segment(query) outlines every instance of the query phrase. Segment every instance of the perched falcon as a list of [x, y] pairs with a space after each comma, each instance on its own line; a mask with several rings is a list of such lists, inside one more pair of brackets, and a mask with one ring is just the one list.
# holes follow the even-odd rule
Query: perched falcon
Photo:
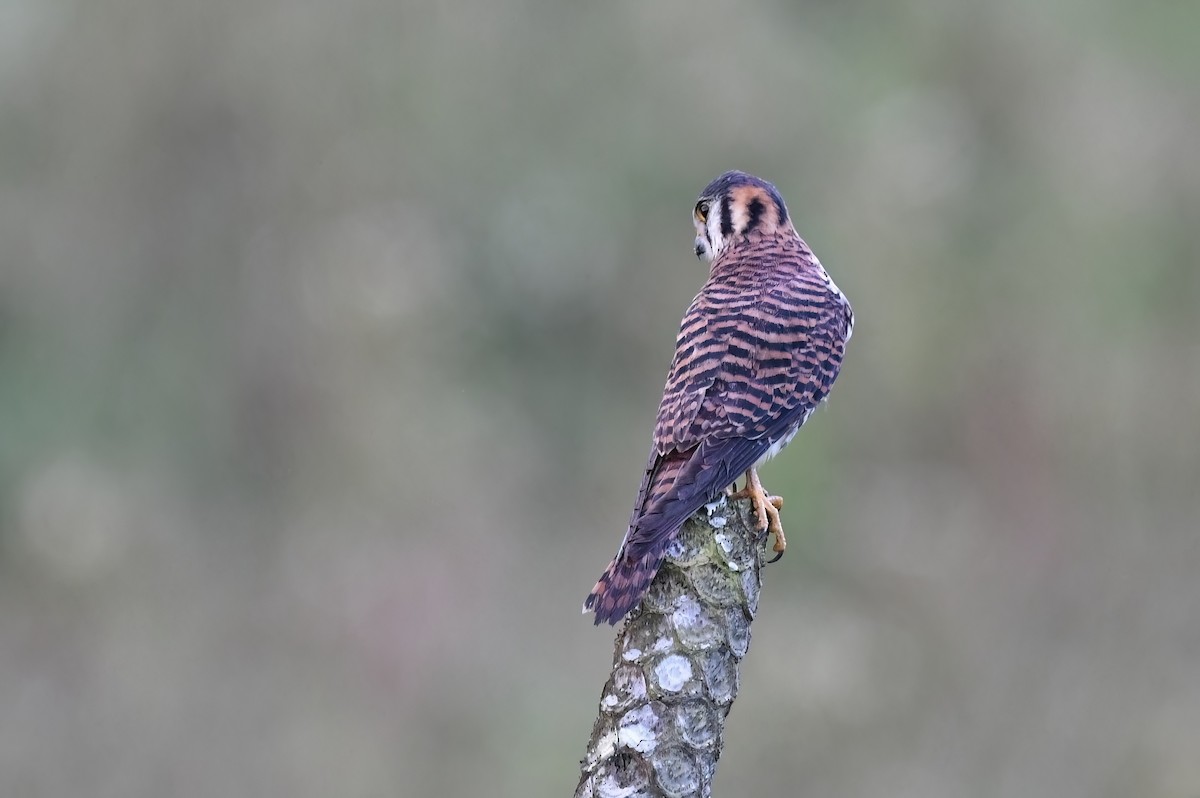
[[721, 175], [704, 189], [694, 209], [695, 255], [710, 262], [710, 275], [683, 318], [657, 419], [650, 456], [626, 534], [618, 552], [585, 601], [584, 611], [595, 610], [595, 622], [617, 623], [642, 598], [662, 562], [665, 550], [690, 515], [715, 500], [744, 472], [745, 487], [731, 497], [752, 499], [760, 531], [774, 533], [776, 558], [787, 548], [778, 512], [783, 500], [765, 493], [755, 469], [788, 444], [829, 391], [838, 374], [853, 327], [851, 306], [794, 227], [781, 195], [771, 183], [734, 170]]

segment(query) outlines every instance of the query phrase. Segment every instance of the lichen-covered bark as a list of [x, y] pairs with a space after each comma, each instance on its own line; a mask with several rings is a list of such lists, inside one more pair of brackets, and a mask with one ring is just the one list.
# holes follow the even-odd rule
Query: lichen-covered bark
[[758, 606], [763, 552], [759, 535], [753, 528], [748, 501], [720, 504], [710, 516], [705, 509], [690, 518], [672, 546], [644, 601], [628, 616], [616, 639], [612, 674], [603, 688], [598, 715], [587, 749], [575, 798], [640, 798], [708, 796], [723, 742], [724, 722], [739, 689], [739, 662], [749, 649], [750, 625]]

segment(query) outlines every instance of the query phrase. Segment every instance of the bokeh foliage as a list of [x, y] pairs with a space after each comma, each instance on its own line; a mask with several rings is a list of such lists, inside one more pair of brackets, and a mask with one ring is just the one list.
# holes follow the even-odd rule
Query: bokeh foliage
[[1094, 2], [592, 3], [495, 0], [454, 4], [11, 0], [0, 8], [0, 696], [0, 793], [18, 795], [563, 795], [573, 787], [612, 644], [576, 608], [621, 539], [679, 317], [705, 275], [690, 253], [689, 211], [697, 191], [723, 169], [742, 168], [777, 182], [804, 234], [855, 305], [859, 324], [831, 404], [763, 476], [787, 501], [790, 555], [772, 569], [721, 767], [762, 794], [1192, 796], [1200, 789], [1200, 579], [1200, 55], [1195, 4]]

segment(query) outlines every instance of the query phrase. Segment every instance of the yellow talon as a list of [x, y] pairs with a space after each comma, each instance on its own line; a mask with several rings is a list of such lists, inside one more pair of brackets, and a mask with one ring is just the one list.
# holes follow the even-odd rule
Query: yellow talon
[[781, 558], [786, 549], [787, 545], [780, 518], [779, 511], [783, 505], [782, 497], [768, 495], [762, 485], [755, 468], [751, 467], [746, 473], [746, 483], [744, 488], [731, 494], [730, 499], [750, 498], [757, 517], [757, 526], [759, 531], [775, 535], [773, 550], [777, 555], [769, 562], [774, 562]]

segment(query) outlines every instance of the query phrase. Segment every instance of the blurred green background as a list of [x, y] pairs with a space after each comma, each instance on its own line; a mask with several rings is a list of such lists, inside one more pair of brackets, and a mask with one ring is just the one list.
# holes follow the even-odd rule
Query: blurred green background
[[1177, 2], [691, 2], [204, 2], [4, 0], [0, 19], [0, 795], [557, 796], [571, 794], [611, 655], [612, 630], [593, 628], [578, 607], [624, 533], [680, 316], [706, 275], [691, 253], [690, 209], [699, 190], [724, 169], [743, 168], [777, 183], [804, 235], [853, 302], [859, 323], [831, 403], [763, 477], [786, 501], [789, 556], [771, 569], [716, 785], [720, 795], [1196, 797], [1200, 777], [1200, 5]]

